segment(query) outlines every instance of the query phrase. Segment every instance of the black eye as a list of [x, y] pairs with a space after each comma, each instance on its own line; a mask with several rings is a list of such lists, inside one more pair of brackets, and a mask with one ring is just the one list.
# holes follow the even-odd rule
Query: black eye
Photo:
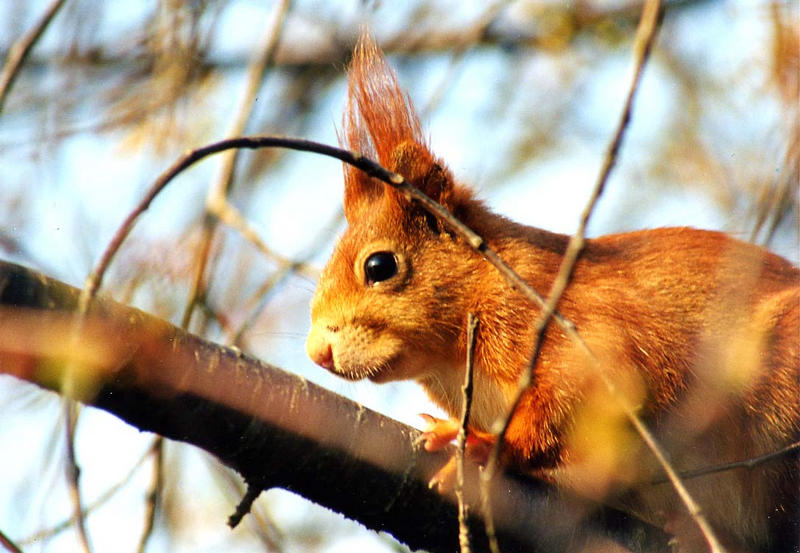
[[368, 284], [372, 284], [387, 280], [397, 274], [398, 270], [397, 262], [394, 255], [390, 252], [383, 251], [371, 254], [365, 262], [364, 269], [366, 279]]

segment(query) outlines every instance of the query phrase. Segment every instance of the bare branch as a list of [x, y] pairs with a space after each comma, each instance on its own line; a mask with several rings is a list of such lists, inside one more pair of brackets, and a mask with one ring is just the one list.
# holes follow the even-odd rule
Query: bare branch
[[53, 0], [33, 27], [13, 44], [9, 50], [5, 65], [0, 73], [0, 113], [2, 112], [5, 101], [22, 66], [31, 50], [66, 0]]
[[468, 511], [464, 496], [464, 487], [465, 453], [467, 441], [468, 425], [471, 410], [473, 387], [474, 354], [476, 343], [476, 331], [479, 321], [473, 314], [469, 312], [467, 324], [467, 356], [464, 381], [462, 388], [462, 412], [456, 447], [456, 461], [457, 479], [455, 491], [458, 504], [459, 544], [461, 553], [470, 553], [470, 541], [467, 521]]

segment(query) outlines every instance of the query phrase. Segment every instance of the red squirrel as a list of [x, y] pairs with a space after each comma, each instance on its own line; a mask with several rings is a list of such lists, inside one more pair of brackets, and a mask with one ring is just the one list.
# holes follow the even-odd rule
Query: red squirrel
[[[513, 416], [503, 446], [503, 461], [512, 468], [617, 504], [675, 534], [683, 550], [704, 550], [688, 528], [694, 525], [669, 484], [652, 483], [663, 475], [631, 428], [597, 371], [601, 369], [654, 432], [679, 472], [755, 458], [800, 441], [800, 270], [777, 255], [719, 232], [681, 228], [659, 228], [588, 239], [558, 306], [600, 361], [595, 365], [556, 324], [548, 327], [532, 381]], [[320, 278], [312, 304], [312, 323], [306, 352], [317, 364], [346, 379], [415, 380], [452, 419], [459, 417], [466, 356], [466, 323], [469, 312], [480, 319], [475, 348], [474, 385], [470, 432], [488, 442], [496, 421], [507, 416], [520, 374], [528, 367], [539, 309], [510, 287], [495, 268], [418, 204], [354, 168], [345, 165], [344, 209], [348, 225]], [[547, 296], [570, 237], [516, 223], [489, 210], [430, 150], [413, 107], [377, 45], [365, 34], [356, 46], [351, 64], [342, 145], [377, 160], [437, 201], [473, 230], [540, 294]], [[795, 551], [800, 541], [800, 462], [796, 454], [786, 454], [752, 468], [734, 468], [686, 480], [686, 485], [723, 541], [736, 551]], [[429, 418], [428, 445], [432, 449], [454, 438], [456, 424]]]

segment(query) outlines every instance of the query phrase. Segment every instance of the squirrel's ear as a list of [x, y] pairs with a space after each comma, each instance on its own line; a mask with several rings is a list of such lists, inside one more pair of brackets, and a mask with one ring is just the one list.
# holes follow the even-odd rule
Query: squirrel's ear
[[[400, 143], [393, 151], [389, 168], [393, 171], [402, 175], [404, 179], [434, 200], [440, 203], [450, 211], [454, 209], [453, 201], [455, 184], [454, 179], [447, 167], [440, 162], [425, 145], [412, 141]], [[400, 194], [392, 190], [400, 198], [404, 198]]]
[[[437, 201], [445, 203], [453, 187], [453, 180], [449, 172], [432, 154], [423, 135], [420, 122], [408, 97], [399, 87], [396, 77], [383, 54], [368, 33], [363, 32], [356, 46], [349, 72], [347, 104], [340, 141], [348, 149], [357, 151], [376, 160], [385, 167], [404, 176], [406, 180]], [[345, 215], [351, 222], [365, 206], [384, 193], [404, 206], [407, 202], [401, 194], [376, 181], [357, 169], [345, 165]]]

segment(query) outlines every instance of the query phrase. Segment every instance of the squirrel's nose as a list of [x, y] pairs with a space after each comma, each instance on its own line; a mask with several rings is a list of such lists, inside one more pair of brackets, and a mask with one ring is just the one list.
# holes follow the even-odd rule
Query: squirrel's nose
[[307, 353], [313, 362], [328, 370], [332, 370], [334, 366], [332, 344], [322, 336], [320, 336], [312, 330], [308, 338], [306, 345], [306, 349]]
[[332, 348], [330, 344], [326, 344], [321, 348], [314, 352], [314, 355], [312, 355], [312, 360], [319, 365], [327, 370], [331, 370], [334, 366]]

